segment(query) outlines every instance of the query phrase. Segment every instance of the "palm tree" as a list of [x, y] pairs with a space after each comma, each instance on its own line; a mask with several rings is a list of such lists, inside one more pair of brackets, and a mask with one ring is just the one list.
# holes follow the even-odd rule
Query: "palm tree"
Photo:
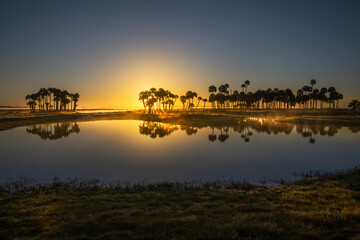
[[35, 94], [35, 101], [38, 101], [38, 109], [40, 112], [41, 108], [41, 100], [40, 93], [38, 92], [36, 93]]
[[75, 93], [74, 95], [73, 93], [71, 99], [73, 103], [73, 107], [72, 110], [75, 111], [76, 111], [77, 103], [80, 96], [78, 93]]
[[303, 97], [304, 100], [306, 104], [306, 108], [308, 108], [308, 103], [310, 99], [310, 94], [312, 91], [312, 87], [310, 86], [304, 85], [306, 86], [303, 86], [302, 90], [303, 90], [306, 96], [307, 97]]
[[326, 88], [321, 88], [320, 91], [319, 98], [320, 102], [320, 106], [321, 110], [323, 107], [323, 103], [326, 102], [327, 102], [327, 98], [326, 93], [327, 95], [328, 89]]
[[30, 95], [29, 94], [25, 96], [25, 100], [27, 100], [28, 101], [27, 106], [28, 104], [30, 108], [30, 111], [32, 111], [32, 107], [30, 103], [29, 105], [30, 102]]
[[61, 109], [59, 110], [66, 110], [67, 108], [68, 103], [70, 103], [69, 99], [67, 97], [69, 96], [69, 92], [67, 90], [63, 90], [61, 93], [60, 98], [61, 98], [60, 102], [61, 100]]
[[208, 90], [210, 94], [209, 97], [209, 102], [211, 102], [213, 110], [215, 107], [215, 99], [214, 101], [215, 94], [217, 90], [216, 86], [212, 85], [210, 86], [209, 86]]
[[154, 95], [152, 94], [150, 94], [149, 98], [148, 98], [146, 103], [148, 107], [148, 114], [151, 114], [152, 112], [152, 108], [156, 102], [157, 101]]
[[143, 91], [139, 93], [139, 102], [140, 100], [143, 104], [143, 106], [146, 112], [146, 107], [145, 100], [147, 100], [149, 96], [149, 95], [148, 91]]
[[343, 99], [343, 94], [339, 93], [337, 93], [336, 98], [337, 103], [336, 104], [336, 108], [338, 108], [339, 102], [339, 101]]
[[197, 93], [196, 92], [188, 91], [187, 90], [186, 96], [185, 94], [187, 101], [188, 99], [188, 104], [187, 108], [191, 110], [192, 107], [194, 107], [193, 99], [196, 97], [197, 97]]
[[163, 89], [164, 88], [159, 88], [157, 92], [155, 88], [153, 88], [153, 92], [151, 88], [150, 91], [150, 92], [154, 93], [155, 96], [157, 100], [158, 108], [161, 109], [161, 105], [160, 104], [164, 105], [163, 106], [164, 111], [165, 109], [165, 101], [166, 103], [165, 98], [167, 97], [168, 93], [169, 92]]
[[285, 88], [285, 93], [286, 97], [285, 98], [286, 108], [289, 109], [291, 104], [291, 103], [295, 101], [295, 97], [291, 89], [287, 88], [286, 90]]
[[70, 104], [70, 108], [71, 112], [73, 109], [72, 105], [73, 101], [72, 100], [74, 95], [71, 93], [69, 93], [70, 101], [71, 99]]
[[198, 102], [196, 107], [195, 108], [196, 110], [199, 104], [202, 100], [202, 97], [200, 95], [198, 98]]
[[360, 108], [360, 104], [359, 100], [353, 100], [348, 104], [348, 108], [353, 109], [351, 110], [356, 110]]
[[45, 88], [41, 88], [39, 91], [40, 96], [42, 100], [42, 110], [45, 111], [45, 105], [48, 109], [48, 104], [49, 106], [47, 99], [47, 98], [49, 95], [49, 93], [47, 89]]
[[242, 92], [246, 93], [245, 92], [246, 85], [244, 84], [241, 85], [242, 91]]
[[337, 95], [336, 97], [337, 93], [335, 87], [329, 87], [328, 90], [329, 95], [328, 99], [329, 109], [331, 108], [331, 104], [333, 104], [333, 108], [335, 108], [335, 102]]
[[183, 105], [183, 109], [185, 109], [185, 105], [187, 100], [186, 101], [186, 97], [187, 96], [183, 95], [181, 97], [180, 95], [180, 100]]
[[245, 94], [247, 91], [247, 89], [250, 84], [250, 82], [251, 81], [247, 80], [244, 82], [245, 88]]
[[209, 93], [216, 93], [217, 89], [214, 85], [209, 86], [209, 90], [208, 88]]
[[155, 88], [151, 88], [150, 91], [144, 91], [139, 93], [139, 101], [143, 102], [143, 104], [146, 112], [146, 108], [148, 108], [148, 114], [150, 114], [152, 113], [152, 109], [155, 104], [158, 100], [155, 95], [156, 95], [156, 91], [157, 92]]
[[168, 102], [169, 106], [168, 109], [171, 110], [172, 110], [175, 104], [177, 99], [178, 99], [178, 95], [172, 94], [174, 93], [169, 92], [169, 98]]
[[229, 86], [228, 84], [223, 84], [225, 85], [220, 85], [218, 89], [219, 93], [219, 100], [220, 106], [221, 108], [223, 104], [225, 109], [225, 104], [224, 104], [227, 98], [225, 97], [228, 96], [229, 92], [228, 90]]
[[54, 96], [53, 100], [55, 104], [55, 110], [58, 111], [59, 109], [59, 103], [61, 99], [60, 96], [60, 91], [57, 91], [55, 95]]
[[204, 102], [204, 106], [203, 108], [205, 111], [205, 107], [206, 103], [208, 100], [204, 98], [202, 101]]
[[31, 112], [35, 112], [36, 100], [36, 96], [37, 98], [36, 94], [31, 94], [29, 95], [30, 94], [26, 95], [25, 100], [29, 101], [27, 103], [27, 104], [29, 107]]
[[311, 105], [313, 105], [313, 109], [317, 109], [317, 103], [320, 98], [320, 93], [319, 89], [313, 89], [312, 95], [311, 96], [313, 100], [313, 104]]
[[51, 110], [53, 106], [51, 105], [52, 101], [51, 94], [55, 95], [54, 94], [54, 92], [55, 88], [49, 87], [47, 90], [49, 93], [50, 100], [49, 101], [50, 104], [49, 109]]
[[[310, 82], [311, 88], [311, 92], [312, 94], [314, 90], [313, 86], [316, 85], [317, 81], [315, 79], [311, 79]], [[313, 96], [311, 97], [312, 101], [312, 105], [311, 103], [313, 109], [314, 107], [314, 100]]]
[[329, 87], [328, 90], [329, 93], [334, 92], [336, 92], [336, 88], [332, 87]]
[[316, 85], [317, 81], [315, 79], [311, 79], [310, 82], [311, 87], [313, 90], [313, 86]]

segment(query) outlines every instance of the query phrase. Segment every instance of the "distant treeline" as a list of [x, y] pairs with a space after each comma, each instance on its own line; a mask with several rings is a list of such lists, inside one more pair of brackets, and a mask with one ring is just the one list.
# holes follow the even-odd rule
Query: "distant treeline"
[[[247, 79], [241, 86], [241, 90], [229, 91], [229, 84], [224, 84], [217, 87], [213, 85], [209, 86], [208, 91], [210, 95], [208, 98], [203, 98], [193, 91], [187, 91], [185, 95], [180, 96], [180, 100], [183, 105], [183, 110], [190, 110], [198, 107], [202, 100], [204, 110], [207, 102], [211, 103], [211, 108], [216, 109], [292, 109], [296, 107], [306, 109], [321, 109], [325, 107], [332, 108], [338, 108], [339, 101], [343, 98], [343, 94], [337, 92], [334, 87], [324, 88], [315, 88], [317, 81], [313, 79], [308, 84], [297, 90], [295, 95], [290, 88], [283, 90], [278, 88], [263, 90], [258, 90], [254, 92], [248, 91], [251, 82]], [[140, 92], [139, 99], [143, 104], [150, 114], [154, 109], [159, 110], [171, 110], [175, 104], [176, 100], [179, 97], [168, 90], [152, 88], [148, 91]]]
[[80, 95], [77, 93], [73, 93], [75, 94], [70, 93], [66, 90], [62, 90], [55, 88], [41, 88], [38, 92], [26, 95], [25, 100], [28, 100], [27, 104], [32, 112], [35, 112], [37, 108], [40, 111], [62, 111], [66, 110], [71, 111], [76, 111], [77, 103], [79, 99]]

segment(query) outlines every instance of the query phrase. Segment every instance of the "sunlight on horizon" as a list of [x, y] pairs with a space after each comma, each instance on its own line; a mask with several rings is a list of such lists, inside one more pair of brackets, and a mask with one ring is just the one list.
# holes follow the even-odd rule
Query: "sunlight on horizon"
[[[101, 63], [102, 64], [92, 71], [96, 72], [83, 77], [90, 79], [88, 86], [81, 86], [86, 94], [82, 94], [80, 106], [85, 108], [100, 107], [141, 108], [142, 104], [138, 100], [139, 92], [153, 88], [162, 88], [170, 90], [179, 96], [185, 94], [189, 89], [197, 92], [207, 98], [207, 86], [202, 83], [207, 82], [211, 83], [211, 71], [207, 70], [206, 63], [202, 62], [196, 56], [172, 49], [159, 49], [155, 48], [150, 48], [130, 49], [124, 53], [116, 52]], [[181, 106], [180, 102], [176, 102], [177, 107]], [[100, 83], [97, 79], [101, 79]]]

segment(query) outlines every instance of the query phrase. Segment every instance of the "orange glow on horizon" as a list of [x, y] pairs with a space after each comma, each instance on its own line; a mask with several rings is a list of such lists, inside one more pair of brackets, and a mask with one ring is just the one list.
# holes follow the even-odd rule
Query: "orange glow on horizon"
[[[134, 53], [130, 53], [115, 60], [113, 59], [108, 60], [94, 78], [102, 79], [100, 85], [98, 81], [95, 86], [89, 87], [89, 94], [83, 94], [80, 104], [85, 106], [108, 107], [119, 107], [142, 108], [142, 104], [138, 99], [139, 92], [153, 88], [163, 88], [171, 91], [179, 96], [190, 90], [199, 92], [200, 90], [207, 91], [207, 88], [199, 85], [196, 80], [205, 79], [200, 72], [199, 69], [195, 69], [194, 65], [190, 59], [186, 59], [182, 56], [178, 54], [152, 51], [137, 51]], [[180, 101], [176, 101], [176, 108], [181, 106]]]

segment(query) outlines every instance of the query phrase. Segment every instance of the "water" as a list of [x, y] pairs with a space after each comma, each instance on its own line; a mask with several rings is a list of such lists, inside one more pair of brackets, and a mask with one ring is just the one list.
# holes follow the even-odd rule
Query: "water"
[[222, 180], [246, 180], [252, 182], [261, 182], [265, 180], [294, 179], [294, 174], [314, 170], [322, 170], [331, 171], [351, 168], [359, 165], [360, 147], [360, 128], [323, 125], [297, 125], [285, 123], [277, 123], [270, 119], [254, 119], [248, 118], [234, 126], [201, 128], [161, 123], [129, 120], [96, 121], [92, 122], [44, 124], [17, 128], [0, 132], [0, 181], [25, 176], [45, 181], [57, 177], [63, 179], [76, 177], [81, 178], [96, 178], [104, 181], [157, 182], [161, 181]]

